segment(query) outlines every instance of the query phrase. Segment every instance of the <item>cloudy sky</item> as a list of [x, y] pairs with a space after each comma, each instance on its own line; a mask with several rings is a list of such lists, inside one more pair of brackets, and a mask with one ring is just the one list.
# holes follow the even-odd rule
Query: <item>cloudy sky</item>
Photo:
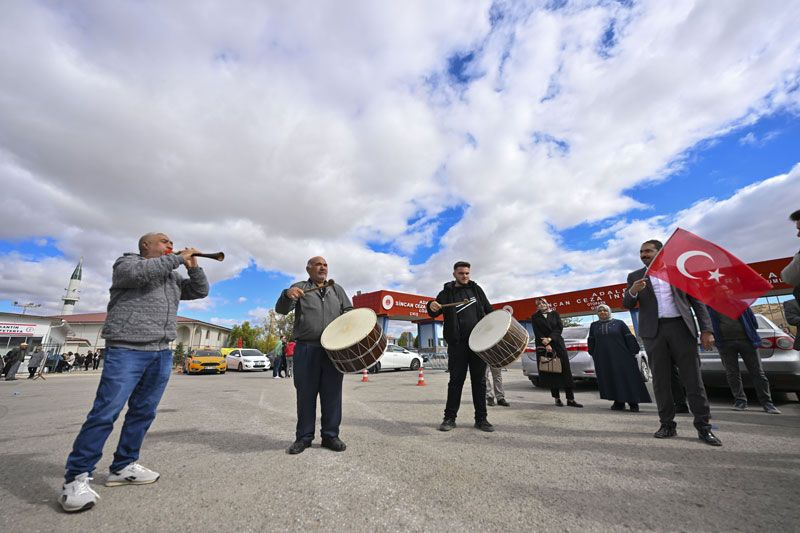
[[791, 255], [799, 246], [787, 214], [800, 206], [800, 2], [752, 1], [407, 1], [71, 2], [10, 0], [0, 4], [0, 265], [0, 310], [14, 310], [13, 301], [41, 303], [43, 312], [58, 312], [65, 285], [80, 256], [85, 261], [79, 313], [105, 309], [113, 259], [134, 249], [139, 234], [165, 230], [177, 245], [227, 253], [224, 264], [203, 263], [213, 284], [210, 298], [181, 307], [181, 314], [225, 324], [261, 316], [289, 283], [303, 278], [307, 257], [323, 253], [330, 265], [330, 275], [352, 293], [386, 288], [431, 295], [449, 278], [454, 260], [471, 260], [474, 276], [494, 302], [619, 282], [639, 264], [638, 245], [648, 238], [666, 238], [677, 225], [716, 242], [748, 262]]

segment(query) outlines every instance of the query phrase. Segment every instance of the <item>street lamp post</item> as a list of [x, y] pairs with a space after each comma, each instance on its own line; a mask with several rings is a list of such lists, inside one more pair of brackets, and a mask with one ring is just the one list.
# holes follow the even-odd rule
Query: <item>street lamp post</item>
[[22, 308], [22, 315], [26, 314], [27, 309], [41, 307], [42, 304], [39, 304], [31, 302], [25, 303], [21, 303], [15, 300], [13, 304], [15, 308], [16, 307]]

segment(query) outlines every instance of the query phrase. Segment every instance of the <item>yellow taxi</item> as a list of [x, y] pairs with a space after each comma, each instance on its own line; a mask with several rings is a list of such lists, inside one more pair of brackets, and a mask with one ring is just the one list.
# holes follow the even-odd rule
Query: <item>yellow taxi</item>
[[189, 355], [184, 359], [183, 372], [187, 374], [215, 373], [224, 374], [226, 371], [226, 362], [225, 358], [219, 350], [214, 350], [200, 349]]

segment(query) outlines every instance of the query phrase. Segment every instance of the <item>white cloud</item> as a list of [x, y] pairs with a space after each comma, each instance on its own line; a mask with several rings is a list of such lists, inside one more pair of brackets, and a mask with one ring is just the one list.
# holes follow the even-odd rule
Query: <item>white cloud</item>
[[743, 146], [763, 146], [773, 139], [777, 137], [780, 133], [777, 131], [769, 131], [763, 135], [760, 139], [752, 132], [749, 132], [738, 140], [739, 144]]
[[247, 297], [241, 296], [240, 296], [237, 301], [239, 303], [243, 303], [247, 301], [248, 300]]
[[220, 303], [222, 299], [212, 296], [205, 297], [207, 298], [192, 300], [181, 300], [180, 305], [179, 314], [183, 309], [208, 311], [217, 307]]
[[[637, 262], [629, 247], [642, 236], [665, 230], [672, 220], [629, 218], [639, 205], [624, 192], [679, 168], [688, 149], [780, 109], [800, 110], [795, 84], [800, 68], [799, 4], [779, 2], [712, 2], [684, 1], [633, 5], [577, 3], [560, 10], [537, 10], [538, 3], [497, 4], [506, 14], [493, 28], [489, 22], [490, 1], [320, 4], [316, 2], [211, 4], [193, 12], [178, 4], [106, 3], [73, 4], [15, 3], [4, 5], [0, 25], [6, 53], [0, 56], [0, 72], [13, 72], [0, 87], [0, 239], [52, 239], [66, 259], [39, 261], [13, 256], [2, 257], [2, 280], [0, 298], [55, 298], [79, 256], [87, 257], [81, 308], [105, 304], [113, 257], [133, 248], [139, 235], [152, 230], [168, 231], [177, 244], [227, 252], [225, 263], [203, 263], [212, 282], [232, 277], [254, 261], [265, 270], [301, 275], [307, 258], [321, 252], [330, 261], [331, 275], [351, 291], [393, 287], [431, 293], [447, 278], [454, 259], [470, 258], [475, 275], [499, 298], [581, 286], [618, 276]], [[570, 252], [553, 230], [611, 218], [618, 221], [605, 248], [588, 253]], [[712, 234], [740, 240], [755, 233], [729, 227], [733, 203], [711, 199], [701, 206], [708, 221], [680, 215]], [[467, 205], [463, 219], [448, 230], [429, 262], [411, 267], [409, 256], [419, 247], [435, 244], [434, 217], [456, 205]], [[452, 84], [446, 71], [448, 56], [473, 52], [469, 85]], [[777, 231], [762, 233], [748, 252], [779, 256], [786, 242]], [[785, 190], [787, 178], [735, 197], [754, 197], [764, 190]], [[598, 51], [599, 42], [614, 20], [615, 46]], [[397, 253], [374, 253], [365, 243], [382, 242]], [[185, 305], [189, 309], [211, 309], [214, 299]], [[569, 275], [553, 275], [564, 264], [573, 269]], [[34, 198], [36, 209], [17, 209]]]
[[752, 132], [748, 132], [747, 134], [739, 139], [739, 144], [742, 145], [753, 145], [757, 143], [758, 142], [756, 137], [754, 133]]
[[211, 323], [230, 328], [241, 323], [241, 321], [237, 319], [213, 317], [209, 319], [210, 324]]
[[268, 316], [269, 309], [262, 307], [258, 307], [248, 310], [247, 316], [257, 321], [261, 321]]

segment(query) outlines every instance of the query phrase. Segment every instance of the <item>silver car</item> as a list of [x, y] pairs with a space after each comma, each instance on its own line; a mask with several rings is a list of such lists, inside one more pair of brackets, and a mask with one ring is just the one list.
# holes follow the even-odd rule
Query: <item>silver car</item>
[[[596, 381], [596, 376], [593, 358], [588, 354], [588, 342], [589, 326], [584, 326], [564, 327], [562, 334], [570, 361], [570, 369], [574, 380]], [[528, 377], [534, 386], [538, 386], [539, 378], [534, 341], [531, 341], [522, 356], [522, 364], [523, 374]], [[643, 349], [637, 354], [637, 362], [644, 379], [647, 383], [652, 379], [647, 356]], [[643, 344], [639, 338], [639, 344], [642, 348]]]
[[[574, 380], [583, 379], [596, 380], [593, 358], [588, 354], [588, 336], [589, 330], [588, 326], [564, 327], [562, 334], [570, 361], [570, 367]], [[531, 341], [522, 356], [522, 364], [523, 374], [528, 377], [534, 386], [538, 386], [538, 379], [539, 375], [537, 366], [535, 344]]]
[[[760, 314], [755, 315], [758, 325], [758, 333], [761, 339], [761, 344], [758, 351], [762, 361], [762, 366], [769, 380], [771, 389], [775, 391], [800, 393], [800, 353], [792, 348], [794, 339], [766, 317]], [[700, 346], [701, 368], [704, 384], [709, 387], [728, 387], [725, 371], [717, 349], [705, 350]], [[752, 388], [752, 382], [741, 358], [739, 364], [743, 385], [748, 388]]]
[[[792, 349], [794, 339], [763, 315], [756, 314], [761, 345], [758, 350], [762, 362], [762, 366], [768, 378], [772, 391], [795, 392], [800, 399], [800, 352]], [[562, 330], [570, 361], [570, 365], [574, 379], [596, 379], [593, 360], [588, 353], [588, 327], [569, 327]], [[717, 349], [705, 350], [698, 343], [704, 384], [708, 387], [728, 388], [725, 371]], [[535, 347], [531, 341], [522, 358], [523, 372], [534, 385], [538, 385], [538, 371], [536, 363]], [[649, 363], [642, 340], [638, 338], [641, 350], [637, 358], [643, 374], [647, 379], [649, 373]], [[752, 388], [752, 383], [743, 362], [739, 361], [743, 384], [747, 388]]]

